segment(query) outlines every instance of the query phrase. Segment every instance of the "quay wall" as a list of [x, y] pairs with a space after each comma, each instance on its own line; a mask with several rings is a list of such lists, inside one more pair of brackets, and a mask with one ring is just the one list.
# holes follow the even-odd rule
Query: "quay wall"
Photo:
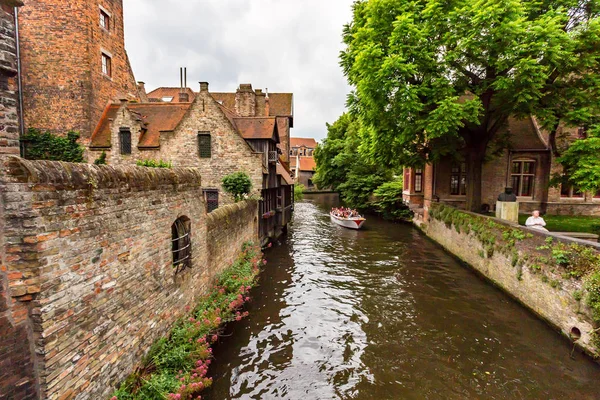
[[[0, 347], [1, 369], [0, 398], [16, 398], [10, 390], [18, 385], [24, 395], [19, 399], [105, 399], [134, 368], [155, 340], [168, 333], [174, 322], [207, 291], [218, 273], [238, 254], [244, 242], [258, 239], [253, 219], [256, 215], [256, 202], [246, 202], [222, 207], [215, 213], [207, 214], [203, 199], [199, 169], [190, 168], [161, 169], [138, 167], [118, 167], [43, 161], [30, 161], [15, 157], [0, 158], [0, 241], [1, 253], [0, 284]], [[191, 267], [177, 273], [173, 267], [172, 226], [180, 216], [189, 221], [191, 244]]]
[[[598, 322], [593, 319], [592, 313], [586, 302], [585, 277], [574, 278], [569, 272], [576, 269], [557, 264], [553, 256], [553, 250], [569, 252], [575, 260], [580, 251], [600, 261], [600, 246], [596, 243], [568, 238], [524, 227], [494, 218], [482, 216], [453, 209], [455, 213], [453, 217], [443, 211], [436, 211], [432, 206], [428, 221], [417, 215], [414, 222], [428, 236], [547, 322], [563, 335], [571, 340], [581, 349], [593, 357], [598, 357], [597, 337], [593, 334], [598, 327]], [[440, 206], [447, 211], [452, 208], [446, 206]]]

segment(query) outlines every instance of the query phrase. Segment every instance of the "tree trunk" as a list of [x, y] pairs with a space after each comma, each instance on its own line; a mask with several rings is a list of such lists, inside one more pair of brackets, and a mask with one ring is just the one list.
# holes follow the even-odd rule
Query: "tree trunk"
[[466, 209], [473, 212], [481, 212], [482, 196], [482, 170], [485, 154], [486, 145], [481, 146], [475, 146], [467, 148], [466, 161], [467, 182], [466, 189], [466, 201], [467, 199]]

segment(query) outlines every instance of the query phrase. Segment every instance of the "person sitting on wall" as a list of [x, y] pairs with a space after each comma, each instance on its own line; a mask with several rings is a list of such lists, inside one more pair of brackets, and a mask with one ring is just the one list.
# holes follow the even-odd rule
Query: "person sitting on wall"
[[540, 217], [540, 213], [538, 210], [534, 210], [531, 216], [527, 219], [525, 224], [527, 227], [545, 231], [549, 231], [545, 228], [546, 224], [546, 223], [542, 217]]
[[515, 202], [517, 201], [517, 197], [513, 192], [513, 191], [512, 187], [505, 187], [505, 192], [500, 194], [498, 197], [498, 201], [505, 202]]

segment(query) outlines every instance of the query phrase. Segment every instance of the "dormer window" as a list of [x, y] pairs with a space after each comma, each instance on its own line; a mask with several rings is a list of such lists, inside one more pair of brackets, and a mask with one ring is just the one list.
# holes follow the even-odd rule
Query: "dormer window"
[[109, 29], [110, 31], [110, 16], [105, 10], [101, 9], [100, 11], [99, 22], [101, 27], [108, 31]]
[[131, 136], [131, 132], [129, 128], [125, 127], [120, 127], [119, 131], [120, 153], [124, 155], [129, 155], [132, 153]]

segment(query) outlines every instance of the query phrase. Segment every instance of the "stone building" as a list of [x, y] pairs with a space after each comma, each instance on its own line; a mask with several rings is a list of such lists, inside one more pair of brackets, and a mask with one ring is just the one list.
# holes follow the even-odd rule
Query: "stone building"
[[[566, 181], [559, 187], [550, 187], [551, 176], [562, 173], [562, 168], [556, 161], [550, 146], [549, 133], [540, 129], [534, 117], [522, 119], [509, 118], [508, 131], [509, 148], [500, 155], [492, 158], [484, 164], [482, 175], [482, 206], [493, 210], [498, 195], [509, 185], [518, 197], [521, 212], [529, 212], [535, 209], [551, 214], [600, 215], [600, 190], [596, 193], [584, 193]], [[427, 201], [440, 202], [462, 208], [466, 207], [466, 189], [469, 182], [465, 162], [446, 158], [434, 164], [418, 168], [405, 168], [404, 173], [404, 185], [403, 200], [414, 208], [422, 208]], [[585, 129], [561, 129], [557, 136], [557, 147], [566, 148], [572, 141], [585, 135]]]
[[290, 139], [291, 147], [289, 151], [290, 159], [290, 168], [295, 182], [303, 185], [307, 189], [314, 189], [315, 187], [312, 180], [316, 170], [316, 164], [313, 155], [314, 151], [317, 147], [317, 143], [314, 138], [300, 138], [294, 137]]
[[[290, 129], [294, 127], [293, 93], [268, 93], [260, 89], [253, 89], [251, 84], [241, 84], [235, 92], [211, 92], [212, 97], [220, 104], [238, 115], [246, 117], [255, 117], [270, 116], [276, 118], [280, 137], [278, 147], [281, 151], [281, 160], [288, 168], [290, 160], [288, 156], [290, 149]], [[148, 93], [149, 102], [166, 102], [175, 103], [193, 101], [197, 94], [189, 88], [183, 86], [178, 88], [174, 87], [160, 87]]]
[[144, 101], [143, 84], [138, 88], [124, 47], [123, 0], [30, 0], [20, 11], [18, 16], [22, 71], [22, 97], [25, 128], [35, 128], [60, 133], [75, 130], [81, 133], [82, 143], [88, 144], [92, 133], [107, 104], [118, 99]]
[[194, 94], [192, 102], [175, 102], [157, 101], [146, 103], [123, 103], [108, 105], [93, 135], [88, 154], [91, 163], [105, 151], [107, 163], [111, 165], [131, 165], [141, 160], [162, 160], [175, 166], [198, 167], [202, 173], [204, 195], [209, 212], [223, 204], [231, 203], [233, 199], [222, 189], [222, 177], [240, 171], [246, 172], [251, 178], [255, 193], [263, 199], [259, 203], [261, 238], [277, 236], [291, 219], [292, 193], [292, 181], [285, 166], [280, 163], [277, 148], [281, 138], [277, 116], [242, 116], [218, 102], [208, 90], [208, 83], [201, 83], [199, 92]]

